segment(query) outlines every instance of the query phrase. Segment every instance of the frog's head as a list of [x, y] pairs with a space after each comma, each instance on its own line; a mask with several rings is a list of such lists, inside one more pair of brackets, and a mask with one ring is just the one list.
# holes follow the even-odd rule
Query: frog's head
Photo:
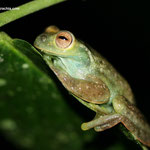
[[84, 44], [83, 44], [76, 39], [75, 39], [74, 35], [70, 32], [65, 30], [61, 30], [61, 31], [55, 26], [51, 26], [47, 28], [46, 28], [45, 32], [38, 36], [35, 41], [34, 44], [35, 47], [39, 49], [40, 53], [43, 54], [51, 55], [61, 57], [66, 57], [80, 55], [80, 56], [84, 54], [80, 54], [82, 53], [85, 53], [85, 48]]

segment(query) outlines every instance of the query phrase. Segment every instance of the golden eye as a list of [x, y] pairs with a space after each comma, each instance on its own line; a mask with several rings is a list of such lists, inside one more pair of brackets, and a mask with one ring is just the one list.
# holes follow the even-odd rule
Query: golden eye
[[56, 37], [56, 41], [55, 39], [56, 45], [60, 48], [66, 48], [70, 46], [72, 44], [73, 38], [71, 34], [72, 33], [70, 33], [66, 31], [61, 31], [63, 32], [59, 32]]

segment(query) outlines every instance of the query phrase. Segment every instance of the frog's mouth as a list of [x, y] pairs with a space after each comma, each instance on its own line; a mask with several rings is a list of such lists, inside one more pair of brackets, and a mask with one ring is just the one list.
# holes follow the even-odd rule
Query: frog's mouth
[[34, 46], [38, 52], [38, 54], [39, 52], [41, 56], [42, 54], [42, 56], [46, 53], [49, 55], [56, 56], [58, 54], [45, 49], [38, 47], [34, 42]]
[[53, 51], [47, 50], [43, 48], [39, 48], [38, 46], [34, 44], [34, 45], [36, 49], [40, 54], [40, 55], [44, 56], [42, 55], [46, 54], [50, 56], [55, 56], [62, 57], [66, 57], [71, 56], [69, 54], [67, 55], [63, 53], [58, 52], [60, 53], [58, 53]]

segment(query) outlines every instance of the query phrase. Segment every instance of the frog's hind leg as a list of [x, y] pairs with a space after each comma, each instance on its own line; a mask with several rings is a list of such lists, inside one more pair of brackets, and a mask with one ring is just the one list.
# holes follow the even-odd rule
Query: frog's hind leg
[[87, 130], [91, 128], [93, 128], [97, 131], [102, 131], [110, 128], [114, 126], [119, 123], [122, 123], [131, 133], [135, 139], [148, 146], [150, 146], [150, 128], [148, 124], [144, 119], [142, 115], [138, 109], [133, 105], [129, 103], [122, 97], [118, 97], [113, 100], [113, 105], [114, 109], [116, 112], [112, 114], [101, 115], [97, 116], [96, 117], [95, 119], [89, 122], [85, 123], [83, 123], [81, 127], [83, 130]]
[[[87, 130], [91, 128], [95, 128], [93, 129], [98, 132], [103, 131], [112, 127], [120, 123], [122, 123], [131, 133], [135, 139], [135, 140], [139, 140], [142, 143], [148, 146], [150, 146], [149, 134], [145, 132], [141, 131], [141, 129], [140, 129], [134, 125], [134, 123], [124, 116], [123, 116], [119, 114], [108, 114], [110, 115], [105, 115], [91, 121], [86, 123], [83, 123], [81, 127], [83, 131], [84, 130]], [[141, 135], [141, 136], [138, 135], [142, 134]]]
[[142, 143], [150, 147], [150, 127], [148, 123], [146, 121], [144, 117], [140, 111], [139, 111], [135, 105], [131, 104], [122, 96], [119, 96], [114, 99], [113, 100], [113, 106], [116, 113], [121, 115], [122, 116], [121, 123], [129, 130], [136, 140], [138, 140]]

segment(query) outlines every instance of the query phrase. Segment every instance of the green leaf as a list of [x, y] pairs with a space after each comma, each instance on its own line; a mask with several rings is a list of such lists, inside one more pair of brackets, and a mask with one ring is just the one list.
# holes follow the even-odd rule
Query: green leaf
[[19, 148], [25, 148], [31, 150], [59, 150], [57, 149], [66, 150], [82, 150], [85, 145], [87, 141], [89, 141], [93, 138], [94, 134], [93, 130], [85, 132], [81, 131], [80, 126], [82, 122], [81, 118], [71, 109], [55, 84], [48, 74], [47, 67], [41, 58], [38, 54], [34, 52], [34, 48], [29, 44], [22, 40], [16, 39], [12, 39], [7, 35], [3, 31], [0, 34], [0, 129], [3, 134], [12, 142], [21, 147]]

